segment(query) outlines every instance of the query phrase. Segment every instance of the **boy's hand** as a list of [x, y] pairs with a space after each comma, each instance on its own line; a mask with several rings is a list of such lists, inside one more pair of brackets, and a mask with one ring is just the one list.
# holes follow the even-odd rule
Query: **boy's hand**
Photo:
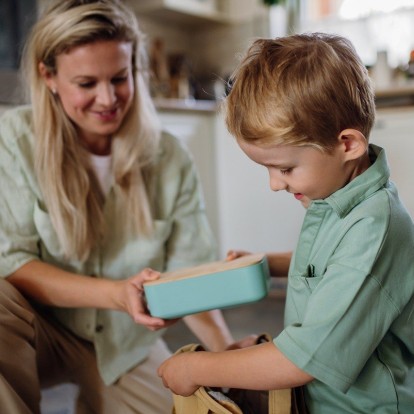
[[229, 250], [226, 257], [226, 261], [231, 261], [243, 256], [252, 254], [252, 253], [242, 250]]
[[197, 366], [195, 358], [199, 352], [188, 352], [186, 353], [174, 355], [165, 361], [158, 369], [158, 374], [162, 379], [164, 386], [177, 395], [187, 396], [191, 395], [200, 387], [192, 381], [191, 370], [191, 366]]

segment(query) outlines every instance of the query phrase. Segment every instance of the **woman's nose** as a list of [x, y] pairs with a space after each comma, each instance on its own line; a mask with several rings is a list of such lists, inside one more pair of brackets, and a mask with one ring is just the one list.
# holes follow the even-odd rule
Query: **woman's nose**
[[116, 99], [116, 95], [114, 86], [111, 84], [103, 84], [99, 86], [97, 93], [97, 101], [101, 104], [107, 106], [111, 106], [109, 105], [113, 104]]

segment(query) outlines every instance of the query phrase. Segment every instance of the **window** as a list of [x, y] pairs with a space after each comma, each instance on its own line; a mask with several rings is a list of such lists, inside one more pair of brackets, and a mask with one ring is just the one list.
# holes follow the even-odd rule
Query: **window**
[[340, 34], [350, 39], [355, 46], [364, 63], [368, 66], [373, 66], [377, 59], [377, 52], [386, 52], [389, 66], [394, 67], [407, 65], [411, 52], [414, 48], [414, 0], [301, 0], [299, 18], [298, 31], [302, 32], [311, 31], [320, 31]]

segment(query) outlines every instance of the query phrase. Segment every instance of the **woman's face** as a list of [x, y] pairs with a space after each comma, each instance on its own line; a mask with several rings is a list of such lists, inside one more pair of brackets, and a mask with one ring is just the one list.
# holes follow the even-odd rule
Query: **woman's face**
[[49, 88], [57, 94], [67, 115], [78, 128], [80, 139], [82, 139], [90, 152], [98, 154], [106, 154], [110, 152], [111, 136], [118, 131], [131, 105], [134, 93], [134, 85], [132, 69], [132, 44], [127, 42], [111, 41], [99, 41], [94, 43], [78, 46], [56, 57], [57, 73], [53, 75], [47, 73], [43, 70], [43, 75]]

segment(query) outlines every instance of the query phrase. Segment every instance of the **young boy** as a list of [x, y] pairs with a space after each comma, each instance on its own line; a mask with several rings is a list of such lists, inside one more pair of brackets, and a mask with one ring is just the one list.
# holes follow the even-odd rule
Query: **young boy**
[[317, 33], [274, 39], [256, 40], [234, 74], [231, 92], [226, 100], [226, 124], [244, 152], [255, 162], [267, 167], [272, 191], [286, 190], [308, 207], [297, 247], [290, 263], [284, 330], [270, 343], [219, 353], [201, 352], [173, 356], [158, 369], [166, 387], [181, 395], [191, 395], [200, 385], [254, 389], [279, 389], [304, 385], [307, 406], [310, 413], [413, 413], [414, 408], [414, 227], [411, 218], [399, 200], [396, 188], [389, 180], [389, 170], [383, 148], [367, 144], [375, 115], [374, 95], [367, 72], [349, 41], [339, 36]]

